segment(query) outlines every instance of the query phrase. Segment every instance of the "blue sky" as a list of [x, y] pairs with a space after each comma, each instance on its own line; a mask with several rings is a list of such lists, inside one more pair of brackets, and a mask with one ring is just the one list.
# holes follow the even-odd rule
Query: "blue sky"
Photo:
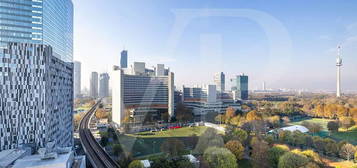
[[[213, 82], [213, 73], [221, 71], [226, 73], [229, 88], [229, 79], [242, 72], [250, 76], [250, 89], [260, 88], [264, 80], [269, 88], [303, 88], [311, 90], [335, 90], [335, 66], [336, 48], [337, 44], [342, 44], [342, 56], [344, 61], [343, 72], [343, 89], [348, 90], [357, 90], [357, 1], [312, 1], [304, 0], [268, 1], [210, 0], [203, 1], [193, 0], [132, 0], [128, 1], [118, 0], [74, 0], [75, 10], [74, 59], [82, 62], [82, 80], [83, 86], [88, 86], [90, 71], [96, 71], [101, 72], [110, 71], [112, 66], [119, 63], [120, 51], [124, 48], [129, 50], [129, 63], [136, 61], [146, 61], [149, 67], [159, 63], [164, 63], [174, 71], [177, 85], [209, 84]], [[201, 16], [189, 20], [188, 24], [181, 29], [178, 17], [183, 15], [190, 16], [193, 10]], [[237, 17], [226, 16], [229, 15], [239, 13]], [[182, 30], [180, 34], [174, 31], [178, 29]], [[172, 41], [176, 42], [173, 46]]]

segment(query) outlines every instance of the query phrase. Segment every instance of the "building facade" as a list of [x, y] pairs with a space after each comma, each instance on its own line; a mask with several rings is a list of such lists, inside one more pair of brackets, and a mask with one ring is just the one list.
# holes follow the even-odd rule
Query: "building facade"
[[98, 98], [98, 74], [97, 72], [93, 72], [91, 73], [90, 82], [90, 88], [89, 93], [90, 91], [90, 97], [94, 98]]
[[18, 43], [8, 43], [8, 46], [0, 51], [0, 146], [0, 150], [11, 149], [15, 148], [23, 144], [29, 144], [35, 146], [36, 148], [43, 147], [49, 142], [55, 142], [56, 146], [65, 147], [73, 145], [73, 127], [72, 123], [73, 119], [73, 78], [72, 74], [73, 68], [73, 64], [62, 61], [53, 55], [52, 51], [52, 47], [46, 45]]
[[0, 0], [0, 10], [1, 14], [0, 21], [0, 48], [6, 48], [9, 42], [43, 44], [52, 46], [54, 56], [66, 62], [72, 62], [73, 58], [73, 4], [71, 0], [12, 0], [10, 1]]
[[222, 72], [218, 72], [220, 73], [216, 73], [214, 76], [214, 82], [217, 88], [217, 91], [221, 93], [223, 93], [225, 90], [225, 74]]
[[123, 50], [121, 53], [120, 62], [120, 67], [123, 68], [127, 68], [128, 67], [127, 63], [128, 65], [128, 51], [127, 50]]
[[81, 96], [81, 62], [75, 61], [74, 62], [74, 97], [77, 98]]
[[203, 86], [187, 87], [183, 86], [182, 91], [182, 101], [185, 106], [192, 109], [194, 115], [197, 116], [202, 116], [207, 114], [208, 113], [216, 113], [220, 114], [225, 113], [225, 112], [228, 107], [232, 107], [236, 109], [240, 109], [240, 104], [235, 101], [231, 98], [221, 99], [221, 97], [217, 92], [216, 85], [205, 85]]
[[152, 118], [158, 119], [163, 113], [167, 113], [170, 117], [174, 116], [174, 74], [170, 71], [168, 75], [160, 76], [156, 76], [153, 70], [145, 69], [145, 63], [134, 63], [133, 71], [126, 71], [130, 73], [126, 73], [124, 69], [118, 68], [113, 71], [112, 82], [113, 121], [120, 125], [123, 119], [129, 115], [133, 118], [135, 123], [141, 124], [145, 118], [149, 113]]
[[0, 150], [15, 148], [21, 144], [30, 144], [37, 148], [45, 146], [47, 142], [55, 142], [58, 147], [73, 146], [73, 128], [72, 124], [73, 114], [73, 6], [72, 0], [0, 0], [0, 116]]
[[100, 73], [99, 86], [99, 97], [103, 98], [105, 97], [109, 97], [109, 80], [110, 78], [108, 73], [102, 73], [101, 75]]

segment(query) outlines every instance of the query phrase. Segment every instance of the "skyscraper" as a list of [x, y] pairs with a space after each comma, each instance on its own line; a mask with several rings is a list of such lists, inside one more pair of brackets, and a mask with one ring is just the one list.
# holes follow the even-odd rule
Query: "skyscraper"
[[216, 73], [214, 76], [214, 82], [216, 85], [217, 91], [220, 91], [218, 92], [223, 93], [225, 90], [225, 74], [222, 72], [218, 72], [220, 73]]
[[108, 73], [102, 73], [101, 75], [100, 73], [99, 86], [99, 97], [104, 98], [104, 97], [108, 97], [109, 95], [109, 77]]
[[81, 62], [75, 61], [74, 62], [74, 97], [76, 98], [80, 96], [81, 94]]
[[98, 74], [97, 72], [93, 72], [91, 73], [90, 84], [90, 97], [94, 98], [98, 98]]
[[73, 53], [73, 4], [71, 0], [13, 0], [9, 1], [1, 0], [0, 3], [0, 113], [0, 150], [15, 148], [22, 144], [30, 144], [36, 148], [43, 147], [49, 142], [55, 142], [56, 146], [64, 147], [73, 145], [73, 65], [72, 61]]
[[0, 48], [6, 48], [9, 42], [11, 42], [41, 44], [50, 45], [53, 49], [53, 55], [58, 58], [66, 62], [72, 62], [73, 56], [73, 4], [71, 0], [15, 0], [7, 1], [1, 0], [0, 6], [1, 12], [0, 22], [1, 24], [0, 31], [1, 37], [0, 44]]
[[121, 53], [120, 63], [120, 67], [123, 68], [127, 68], [128, 60], [128, 51], [127, 50], [123, 50]]
[[247, 76], [243, 74], [236, 76], [236, 86], [238, 97], [243, 100], [247, 100], [249, 95], [248, 94], [248, 76]]
[[337, 84], [336, 97], [341, 97], [341, 73], [342, 59], [340, 54], [340, 50], [341, 48], [342, 47], [338, 46], [338, 55], [336, 60], [337, 72]]

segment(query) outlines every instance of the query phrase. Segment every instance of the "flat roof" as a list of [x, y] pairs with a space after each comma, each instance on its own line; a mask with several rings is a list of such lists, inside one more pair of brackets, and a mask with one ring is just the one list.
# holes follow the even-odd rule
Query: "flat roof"
[[54, 159], [50, 159], [42, 160], [40, 155], [33, 155], [27, 156], [21, 159], [18, 159], [15, 163], [13, 167], [14, 168], [29, 168], [34, 167], [55, 168], [59, 167], [63, 168], [73, 156], [73, 152], [68, 152], [70, 153], [60, 154], [57, 155], [58, 157]]

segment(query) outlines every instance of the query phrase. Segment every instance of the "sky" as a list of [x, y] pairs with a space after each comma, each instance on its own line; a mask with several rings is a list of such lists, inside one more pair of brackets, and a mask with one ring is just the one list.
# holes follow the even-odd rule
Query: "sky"
[[357, 91], [357, 1], [338, 0], [320, 1], [300, 0], [277, 0], [273, 1], [255, 0], [246, 1], [236, 0], [142, 0], [74, 0], [74, 60], [82, 62], [82, 87], [88, 87], [90, 72], [95, 71], [102, 73], [111, 71], [113, 65], [119, 64], [121, 50], [128, 50], [129, 65], [134, 61], [147, 62], [147, 68], [162, 63], [175, 73], [175, 84], [178, 88], [182, 85], [209, 84], [213, 83], [213, 75], [217, 72], [224, 72], [226, 76], [227, 89], [232, 85], [231, 79], [242, 73], [249, 76], [249, 89], [261, 89], [264, 81], [268, 88], [281, 88], [304, 89], [314, 91], [334, 91], [336, 86], [336, 66], [337, 46], [341, 45], [341, 53], [343, 61], [342, 74], [342, 90]]

